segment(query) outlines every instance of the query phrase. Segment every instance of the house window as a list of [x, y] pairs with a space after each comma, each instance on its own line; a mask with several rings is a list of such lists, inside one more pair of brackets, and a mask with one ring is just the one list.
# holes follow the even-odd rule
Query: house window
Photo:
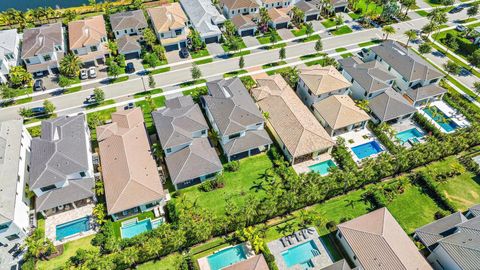
[[171, 153], [171, 148], [169, 148], [167, 149], [166, 150], [167, 153]]
[[233, 9], [231, 13], [234, 14], [235, 14], [235, 11]]
[[17, 234], [13, 234], [6, 237], [6, 239], [10, 241], [12, 241], [20, 238]]
[[355, 254], [353, 257], [354, 260], [357, 260], [357, 258]]
[[57, 187], [54, 185], [50, 185], [45, 187], [40, 188], [41, 191], [44, 192], [55, 189]]
[[91, 46], [90, 49], [92, 52], [96, 52], [98, 50], [97, 46]]
[[116, 34], [119, 35], [120, 34], [119, 31], [116, 31]]
[[25, 59], [26, 64], [30, 64], [30, 60], [29, 59]]
[[162, 32], [160, 35], [161, 38], [164, 38], [164, 34]]
[[354, 81], [353, 77], [350, 82], [353, 83]]
[[8, 228], [10, 226], [7, 224], [1, 224], [0, 227], [0, 231], [1, 231]]
[[429, 83], [433, 84], [437, 82], [438, 80], [439, 79], [435, 79], [433, 80]]
[[82, 178], [86, 176], [86, 173], [82, 171], [82, 172], [79, 173]]
[[338, 232], [338, 237], [340, 238], [344, 237], [343, 236], [341, 232]]
[[73, 50], [74, 54], [78, 54], [78, 50], [74, 49], [76, 50]]
[[43, 59], [44, 57], [44, 61], [50, 61], [51, 60], [51, 56], [47, 54], [48, 55], [44, 55]]
[[56, 46], [55, 47], [56, 52], [57, 51], [61, 51], [62, 50], [62, 46], [58, 45]]
[[181, 35], [182, 31], [182, 29], [177, 29], [179, 30], [175, 30], [176, 35]]
[[230, 134], [229, 139], [232, 139], [240, 137], [240, 133], [238, 133], [236, 134], [231, 135]]
[[203, 135], [205, 135], [206, 134], [206, 130], [202, 130], [201, 133]]

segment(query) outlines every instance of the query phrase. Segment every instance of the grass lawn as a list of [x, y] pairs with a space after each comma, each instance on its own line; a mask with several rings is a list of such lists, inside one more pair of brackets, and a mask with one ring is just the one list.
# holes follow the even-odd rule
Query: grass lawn
[[206, 80], [204, 79], [197, 79], [199, 80], [194, 80], [186, 82], [179, 84], [180, 87], [183, 88], [191, 86], [198, 84], [206, 83]]
[[426, 17], [429, 13], [427, 11], [421, 10], [415, 11], [417, 14], [423, 17]]
[[305, 65], [308, 66], [318, 65], [323, 66], [325, 62], [325, 60], [323, 59], [318, 59], [320, 60], [315, 60], [307, 62], [305, 62]]
[[[271, 43], [270, 39], [271, 33], [265, 33], [264, 35], [260, 36], [258, 36], [256, 37], [260, 44], [267, 44]], [[277, 34], [279, 33], [275, 33], [275, 34], [277, 37], [277, 42], [282, 40], [282, 38]]]
[[63, 269], [64, 265], [68, 260], [71, 256], [75, 255], [75, 254], [78, 249], [93, 250], [98, 248], [91, 245], [91, 240], [93, 239], [94, 235], [86, 237], [80, 239], [69, 242], [64, 245], [64, 250], [63, 254], [48, 261], [40, 261], [36, 264], [39, 270], [57, 270]]
[[348, 15], [354, 20], [356, 20], [363, 17], [363, 16], [362, 14], [358, 14], [353, 12], [348, 13]]
[[170, 71], [172, 69], [169, 67], [163, 67], [165, 68], [161, 68], [149, 71], [148, 74], [149, 74], [153, 75], [162, 73]]
[[320, 57], [326, 55], [323, 53], [313, 53], [315, 54], [311, 54], [300, 56], [301, 61], [302, 60], [308, 60], [308, 59]]
[[200, 65], [213, 62], [213, 59], [211, 58], [207, 58], [209, 59], [198, 60], [200, 61], [195, 61], [194, 64], [199, 65]]
[[31, 97], [28, 97], [24, 98], [15, 100], [13, 104], [19, 105], [17, 104], [23, 104], [28, 103], [33, 101], [33, 98]]
[[[244, 44], [243, 39], [239, 38], [238, 40], [239, 42], [239, 46], [238, 50], [243, 49], [247, 47], [245, 43]], [[222, 45], [221, 43], [222, 49], [223, 47], [224, 52], [230, 52], [231, 50], [229, 46], [227, 46], [224, 42]]]
[[240, 160], [240, 167], [238, 171], [232, 172], [224, 171], [225, 184], [224, 188], [214, 190], [210, 192], [203, 192], [199, 190], [198, 186], [194, 186], [184, 189], [182, 189], [181, 194], [192, 201], [195, 201], [198, 206], [211, 210], [215, 214], [225, 214], [225, 209], [226, 201], [228, 198], [239, 202], [243, 202], [248, 194], [253, 194], [256, 196], [263, 197], [265, 192], [263, 189], [255, 190], [256, 184], [261, 182], [260, 177], [265, 171], [267, 169], [272, 167], [272, 162], [266, 154], [260, 154], [258, 155]]
[[321, 24], [326, 28], [330, 28], [336, 26], [336, 24], [334, 20], [330, 19], [327, 19], [321, 22]]
[[114, 79], [111, 79], [109, 83], [112, 84], [116, 83], [123, 82], [127, 81], [129, 78], [128, 76], [120, 76], [122, 77], [118, 77]]
[[284, 67], [286, 68], [281, 68], [265, 72], [270, 76], [276, 74], [281, 74], [283, 72], [288, 70], [290, 68], [288, 67]]
[[247, 50], [242, 50], [244, 51], [240, 51], [229, 55], [228, 57], [230, 58], [239, 57], [247, 55], [251, 53], [251, 51]]
[[191, 50], [190, 54], [192, 58], [193, 59], [194, 59], [207, 56], [210, 55], [207, 49], [203, 49], [196, 52], [192, 51]]
[[301, 25], [303, 26], [299, 29], [297, 29], [291, 30], [292, 34], [296, 37], [302, 36], [306, 34], [306, 27], [305, 25]]
[[108, 99], [110, 100], [106, 100], [100, 103], [93, 103], [86, 106], [86, 109], [91, 109], [102, 106], [111, 105], [115, 103], [116, 102], [112, 99]]
[[380, 41], [382, 40], [374, 40], [370, 41], [361, 43], [358, 44], [359, 47], [364, 47], [374, 45], [382, 42]]
[[156, 107], [154, 108], [150, 108], [150, 107], [145, 100], [141, 101], [135, 102], [135, 106], [141, 108], [143, 113], [145, 124], [148, 134], [154, 134], [155, 132], [155, 127], [150, 111], [155, 109], [161, 107], [165, 106], [165, 96], [160, 96], [153, 99]]
[[380, 15], [382, 13], [383, 9], [384, 8], [380, 5], [375, 4], [375, 2], [373, 1], [362, 0], [358, 0], [354, 6], [354, 8], [356, 11], [355, 13], [363, 17], [367, 12], [367, 11], [372, 10], [373, 12], [372, 14]]
[[343, 52], [348, 50], [345, 48], [336, 48], [335, 51], [338, 52]]
[[181, 255], [177, 253], [173, 253], [157, 261], [151, 261], [141, 265], [138, 265], [137, 268], [139, 270], [167, 270], [176, 269], [178, 261], [181, 260]]
[[341, 35], [350, 33], [354, 32], [346, 25], [344, 25], [335, 30], [331, 32], [334, 35]]
[[24, 120], [24, 125], [30, 124], [36, 122], [37, 122], [48, 119], [55, 118], [58, 116], [56, 115], [58, 114], [54, 113], [49, 115], [44, 115], [27, 119]]
[[261, 68], [266, 69], [279, 66], [287, 64], [285, 61], [279, 61], [277, 62], [269, 63], [261, 66], [263, 67]]
[[200, 91], [203, 92], [208, 92], [208, 88], [206, 86], [203, 86], [195, 88], [188, 90], [182, 91], [182, 94], [185, 96], [189, 95], [193, 95], [195, 93]]
[[301, 38], [301, 42], [308, 42], [317, 40], [321, 37], [318, 35], [311, 35], [311, 36], [303, 38], [302, 40]]
[[[111, 114], [115, 112], [116, 112], [116, 108], [110, 108], [108, 109], [107, 109], [91, 113], [88, 113], [86, 117], [87, 117], [87, 123], [89, 119], [89, 118], [93, 117], [94, 114], [98, 114], [101, 119], [107, 120], [111, 119]], [[98, 145], [97, 138], [96, 129], [92, 129], [91, 131], [90, 129], [90, 139], [93, 143], [93, 148], [94, 148]]]
[[348, 58], [353, 56], [353, 54], [351, 53], [344, 53], [346, 54], [341, 54], [341, 57], [344, 58]]
[[238, 76], [238, 75], [247, 73], [247, 71], [245, 70], [238, 70], [230, 72], [224, 74], [223, 77], [226, 78]]
[[148, 218], [153, 219], [155, 218], [153, 211], [146, 211], [148, 212], [144, 212], [137, 215], [132, 216], [128, 218], [113, 222], [113, 225], [115, 236], [117, 236], [120, 240], [121, 236], [121, 231], [120, 233], [121, 224], [126, 221], [136, 218], [140, 221]]
[[460, 19], [459, 23], [469, 23], [470, 22], [477, 21], [477, 19], [475, 18], [469, 18], [461, 20]]
[[33, 88], [31, 87], [27, 87], [25, 88], [21, 88], [15, 89], [15, 97], [21, 96], [33, 93]]
[[[426, 0], [422, 0], [426, 3], [433, 7], [440, 7], [444, 6], [444, 5], [436, 3], [434, 3], [439, 1]], [[419, 0], [421, 1], [423, 1], [421, 0]]]
[[478, 46], [474, 44], [470, 40], [463, 37], [459, 34], [461, 33], [454, 29], [450, 29], [452, 30], [446, 30], [432, 36], [435, 40], [439, 42], [443, 45], [446, 46], [443, 42], [444, 39], [448, 33], [449, 33], [457, 37], [458, 49], [454, 51], [458, 55], [464, 58], [465, 60], [470, 55], [477, 49], [478, 49]]
[[81, 90], [82, 88], [82, 86], [76, 86], [74, 87], [66, 88], [63, 93], [64, 94], [69, 94], [77, 92]]
[[158, 88], [156, 89], [155, 89], [147, 91], [141, 92], [134, 94], [134, 98], [138, 98], [150, 95], [153, 95], [158, 94], [163, 92], [163, 89], [159, 88]]
[[155, 64], [154, 66], [150, 66], [150, 65], [146, 63], [142, 63], [142, 64], [145, 70], [146, 69], [151, 68], [155, 68], [155, 67], [164, 65], [168, 63], [167, 60], [158, 60]]

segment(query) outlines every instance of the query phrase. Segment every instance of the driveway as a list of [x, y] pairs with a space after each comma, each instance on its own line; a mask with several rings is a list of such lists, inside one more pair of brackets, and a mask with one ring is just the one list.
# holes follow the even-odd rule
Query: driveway
[[279, 35], [282, 39], [283, 40], [285, 40], [290, 39], [296, 37], [291, 33], [291, 29], [278, 29], [277, 31]]
[[251, 36], [246, 36], [242, 37], [244, 42], [247, 47], [251, 47], [260, 45], [260, 44], [256, 38], [257, 37]]
[[315, 32], [327, 29], [321, 24], [322, 23], [318, 20], [312, 20], [314, 21], [310, 21], [310, 22], [312, 25]]
[[180, 58], [179, 51], [177, 50], [173, 50], [175, 51], [166, 52], [166, 57], [169, 64], [174, 63], [186, 60], [187, 59], [191, 59], [191, 56], [185, 59]]
[[222, 47], [219, 43], [211, 43], [206, 45], [207, 49], [211, 56], [212, 55], [218, 55], [223, 54], [225, 53]]

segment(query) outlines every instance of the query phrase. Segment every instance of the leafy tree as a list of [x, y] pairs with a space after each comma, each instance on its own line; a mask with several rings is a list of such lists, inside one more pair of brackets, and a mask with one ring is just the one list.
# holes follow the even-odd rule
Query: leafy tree
[[24, 118], [28, 118], [32, 117], [33, 113], [31, 109], [29, 108], [21, 107], [19, 110], [19, 115], [23, 117]]
[[151, 28], [146, 28], [143, 33], [143, 37], [145, 41], [146, 44], [152, 49], [154, 48], [152, 47], [156, 44], [157, 40], [157, 37]]
[[448, 62], [443, 65], [445, 70], [450, 74], [457, 75], [460, 73], [462, 68], [456, 63], [450, 60], [448, 60]]
[[149, 95], [145, 97], [145, 101], [147, 105], [147, 109], [149, 113], [153, 112], [157, 106], [156, 105], [155, 100]]
[[139, 9], [143, 9], [144, 5], [143, 4], [143, 0], [132, 0], [132, 3], [131, 3], [134, 9], [139, 10]]
[[108, 75], [114, 77], [112, 78], [117, 78], [121, 73], [122, 72], [122, 68], [114, 61], [112, 61], [108, 67], [107, 70]]
[[394, 27], [390, 25], [387, 25], [382, 28], [382, 32], [384, 32], [385, 38], [385, 40], [387, 40], [390, 34], [395, 34], [396, 32], [395, 28]]
[[82, 64], [82, 63], [79, 57], [72, 53], [69, 53], [63, 57], [60, 62], [60, 73], [63, 75], [71, 78], [79, 76], [80, 71]]
[[396, 0], [391, 0], [384, 4], [383, 3], [383, 8], [382, 12], [380, 16], [384, 21], [387, 21], [396, 16], [399, 12], [400, 8]]
[[0, 85], [0, 94], [1, 98], [7, 100], [11, 100], [16, 96], [16, 92], [15, 90], [11, 88], [6, 85]]
[[475, 16], [477, 16], [479, 12], [479, 3], [477, 2], [473, 3], [472, 3], [470, 7], [467, 10], [467, 14], [469, 18]]
[[120, 67], [125, 68], [126, 66], [126, 62], [125, 55], [121, 54], [120, 54], [115, 57], [115, 60]]
[[331, 65], [338, 69], [339, 65], [340, 66], [336, 59], [332, 57], [326, 56], [327, 57], [323, 58], [324, 62], [323, 60], [323, 66], [329, 66]]
[[202, 73], [199, 67], [198, 67], [195, 63], [191, 69], [191, 75], [194, 80], [196, 80], [202, 77]]
[[156, 83], [152, 75], [153, 74], [148, 74], [148, 83], [150, 88], [155, 88], [156, 84]]
[[270, 37], [269, 39], [270, 43], [274, 44], [278, 42], [278, 34], [275, 30], [271, 30], [270, 33]]
[[189, 36], [189, 37], [191, 41], [191, 49], [196, 52], [204, 48], [205, 47], [205, 43], [203, 42], [199, 33], [197, 30], [194, 29], [190, 31]]
[[43, 108], [45, 109], [45, 113], [48, 115], [50, 115], [54, 112], [56, 108], [52, 102], [51, 102], [47, 99], [45, 99], [43, 103]]
[[159, 61], [158, 57], [153, 53], [145, 53], [145, 54], [142, 59], [144, 64], [148, 65], [149, 67], [153, 68], [159, 65], [160, 64]]
[[409, 30], [408, 30], [404, 33], [405, 35], [408, 39], [406, 44], [407, 48], [411, 40], [413, 40], [417, 38], [417, 34], [415, 30], [411, 29]]
[[318, 52], [317, 53], [323, 50], [323, 45], [320, 35], [315, 44], [315, 45], [314, 49]]
[[432, 48], [430, 44], [428, 43], [421, 43], [423, 44], [419, 45], [419, 52], [422, 54], [427, 54], [431, 52], [432, 50]]
[[[104, 124], [105, 122], [105, 120], [99, 112], [95, 112], [88, 114], [87, 120], [87, 124], [90, 130], [94, 130], [97, 126], [100, 126]], [[102, 181], [98, 181], [96, 182], [100, 182]]]
[[236, 27], [231, 20], [226, 20], [224, 24], [225, 31], [225, 35], [228, 37], [232, 37], [236, 35], [237, 34], [237, 30]]
[[164, 46], [160, 45], [154, 45], [153, 47], [153, 51], [158, 58], [158, 59], [162, 60], [166, 60], [166, 56], [165, 54], [166, 52]]
[[105, 99], [105, 95], [103, 90], [99, 88], [95, 88], [93, 91], [95, 99], [96, 102], [98, 103], [102, 103]]
[[306, 29], [305, 27], [305, 32], [308, 38], [309, 37], [314, 33], [314, 31], [313, 26], [311, 22], [309, 23], [308, 23], [305, 25]]
[[284, 47], [282, 47], [279, 51], [279, 57], [282, 61], [283, 60], [286, 58], [286, 51]]
[[444, 41], [445, 44], [447, 48], [446, 52], [447, 54], [450, 48], [452, 51], [456, 51], [459, 47], [457, 40], [457, 38], [455, 36], [451, 35], [450, 38], [446, 38]]
[[107, 44], [107, 47], [110, 53], [110, 55], [116, 56], [118, 53], [118, 44], [114, 41], [109, 40]]
[[242, 69], [244, 68], [245, 64], [244, 58], [242, 55], [239, 59], [239, 68]]
[[429, 23], [428, 23], [422, 27], [422, 32], [428, 35], [426, 36], [429, 37], [431, 33], [435, 30], [435, 24], [431, 22]]
[[472, 54], [468, 56], [468, 60], [471, 65], [478, 68], [479, 66], [480, 68], [480, 49], [476, 49]]
[[28, 72], [21, 66], [14, 66], [10, 68], [9, 76], [10, 80], [10, 83], [15, 87], [19, 87], [25, 85], [31, 85], [33, 78], [32, 74]]
[[344, 23], [343, 17], [339, 14], [337, 14], [334, 18], [335, 25], [337, 30], [338, 30], [338, 26], [339, 26]]
[[299, 28], [304, 21], [305, 13], [300, 9], [296, 6], [294, 6], [291, 11], [292, 13], [292, 23]]

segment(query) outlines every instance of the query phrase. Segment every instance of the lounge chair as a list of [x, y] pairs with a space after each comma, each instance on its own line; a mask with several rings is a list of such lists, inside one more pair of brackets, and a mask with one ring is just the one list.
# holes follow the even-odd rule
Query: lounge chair
[[312, 228], [307, 228], [307, 232], [310, 234], [313, 234], [314, 233], [314, 229]]
[[288, 245], [285, 240], [283, 236], [281, 239], [280, 237], [280, 242], [282, 243], [283, 247], [287, 247]]
[[290, 245], [292, 245], [293, 244], [291, 239], [290, 236], [286, 236], [286, 238], [285, 236], [286, 240], [289, 244]]

